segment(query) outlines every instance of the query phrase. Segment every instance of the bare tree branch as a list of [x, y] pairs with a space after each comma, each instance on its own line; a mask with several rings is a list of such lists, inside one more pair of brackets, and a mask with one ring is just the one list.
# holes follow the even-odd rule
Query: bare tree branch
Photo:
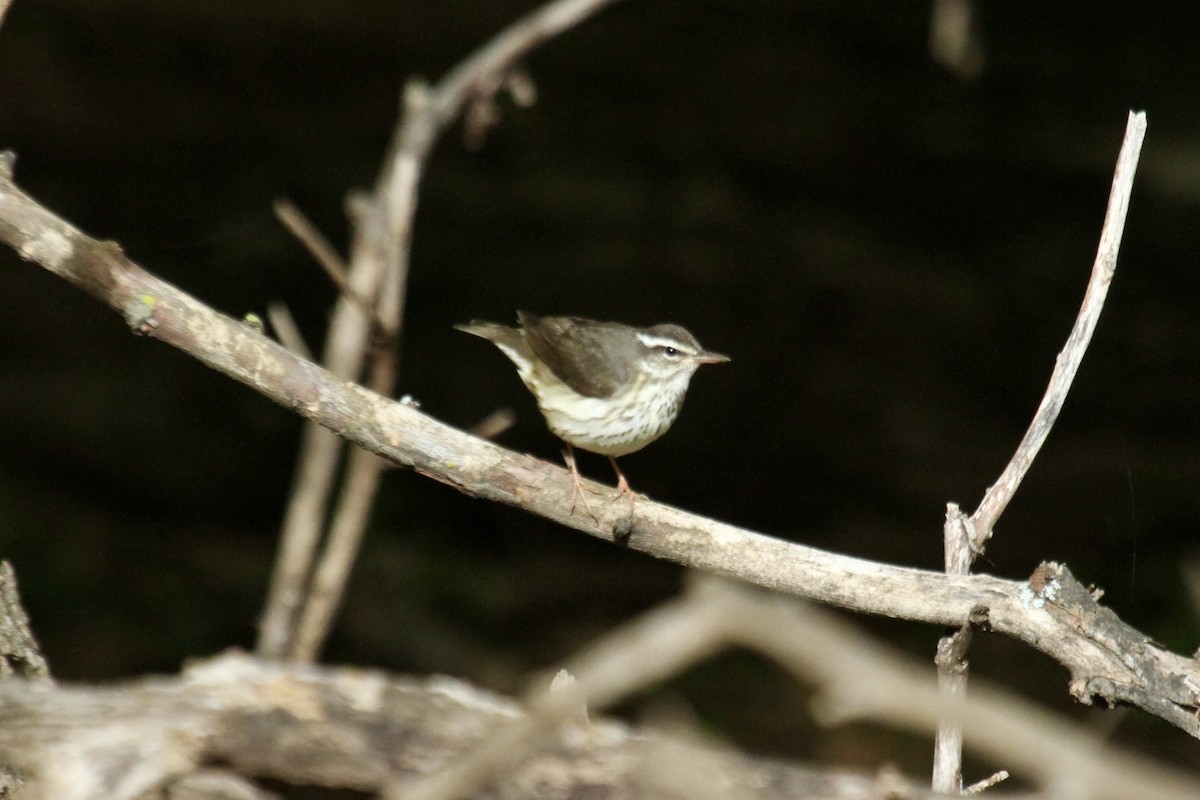
[[[348, 277], [348, 269], [340, 255], [329, 241], [299, 208], [288, 199], [277, 199], [273, 205], [273, 210], [277, 218], [304, 247], [323, 270], [340, 293], [353, 297], [354, 293]], [[365, 312], [371, 314], [374, 306], [364, 298], [354, 298], [359, 302]]]
[[[937, 668], [939, 688], [948, 697], [963, 697], [966, 691], [969, 668], [967, 653], [972, 635], [973, 622], [964, 621], [962, 625], [945, 636], [938, 643], [935, 661]], [[946, 719], [939, 725], [934, 742], [932, 789], [949, 794], [959, 794], [962, 789], [962, 758], [963, 740], [961, 727], [952, 721]], [[943, 539], [945, 571], [947, 575], [966, 576], [969, 572], [974, 556], [966, 518], [954, 503], [948, 505], [943, 530]]]
[[1110, 195], [1097, 253], [1083, 302], [1065, 346], [1058, 356], [1046, 391], [1031, 423], [1010, 462], [995, 484], [991, 486], [970, 521], [973, 547], [978, 553], [990, 537], [997, 521], [1011, 500], [1058, 417], [1096, 326], [1115, 271], [1135, 174], [1146, 129], [1146, 118], [1143, 112], [1130, 112], [1124, 137], [1114, 173]]
[[[798, 769], [779, 765], [768, 782], [762, 765], [721, 751], [675, 743], [671, 762], [657, 760], [667, 742], [639, 736], [606, 722], [589, 722], [584, 707], [604, 708], [732, 645], [759, 651], [818, 689], [814, 710], [827, 723], [866, 718], [926, 733], [947, 717], [966, 730], [974, 749], [1011, 764], [1053, 797], [1065, 795], [1111, 800], [1148, 796], [1161, 800], [1182, 800], [1200, 794], [1199, 779], [1105, 744], [1100, 736], [1040, 710], [1002, 690], [981, 687], [971, 698], [941, 696], [923, 667], [808, 604], [699, 577], [681, 598], [661, 604], [582, 649], [551, 682], [543, 679], [521, 707], [448, 679], [410, 680], [365, 670], [300, 668], [229, 654], [190, 666], [180, 679], [155, 678], [100, 689], [17, 682], [0, 685], [0, 762], [13, 765], [32, 787], [22, 798], [65, 800], [123, 800], [156, 790], [206, 764], [220, 763], [240, 776], [370, 791], [385, 789], [386, 798], [437, 800], [479, 796], [524, 797], [535, 784], [541, 797], [577, 797], [586, 784], [611, 796], [646, 797], [637, 786], [653, 773], [675, 786], [681, 781], [660, 773], [671, 768], [685, 775], [703, 769], [721, 783], [719, 796], [747, 800], [789, 797], [923, 796], [908, 784], [867, 795], [864, 783], [800, 787]], [[549, 758], [554, 764], [557, 792], [537, 781]]]
[[781, 598], [759, 599], [742, 590], [719, 585], [715, 602], [722, 605], [730, 640], [764, 652], [796, 674], [815, 683], [823, 690], [814, 709], [825, 721], [879, 720], [925, 733], [947, 717], [964, 729], [970, 747], [1028, 771], [1049, 795], [1117, 800], [1135, 797], [1188, 798], [1200, 791], [1196, 777], [1152, 763], [1141, 757], [1107, 745], [1098, 735], [1082, 730], [1076, 722], [1061, 719], [999, 688], [979, 686], [968, 696], [947, 696], [928, 678], [926, 668], [858, 632], [819, 608]]
[[[230, 653], [189, 666], [181, 676], [148, 678], [109, 687], [42, 687], [22, 681], [0, 684], [0, 762], [13, 765], [27, 779], [19, 800], [132, 800], [206, 776], [202, 765], [218, 763], [240, 776], [281, 780], [294, 785], [376, 791], [402, 775], [433, 775], [462, 754], [475, 752], [506, 726], [525, 717], [515, 702], [445, 677], [412, 679], [370, 670], [289, 665]], [[658, 771], [646, 762], [667, 746], [694, 771], [701, 764], [746, 800], [871, 800], [882, 796], [874, 777], [840, 770], [809, 769], [776, 761], [757, 760], [726, 750], [651, 737], [599, 719], [576, 727], [528, 763], [518, 765], [486, 796], [502, 800], [569, 800], [583, 796], [636, 797], [643, 773]], [[933, 800], [910, 781], [890, 777], [895, 796]]]
[[1043, 563], [1026, 583], [981, 575], [951, 576], [843, 556], [761, 535], [647, 500], [639, 502], [637, 519], [629, 520], [625, 503], [598, 509], [597, 518], [570, 511], [571, 478], [563, 468], [500, 448], [432, 419], [409, 404], [391, 402], [298, 357], [238, 321], [218, 313], [133, 263], [114, 244], [92, 240], [33, 200], [11, 181], [11, 154], [0, 161], [0, 241], [119, 312], [134, 332], [164, 341], [366, 449], [476, 497], [512, 505], [605, 540], [684, 565], [863, 612], [944, 625], [960, 625], [972, 612], [981, 613], [986, 625], [1050, 655], [1071, 671], [1071, 695], [1088, 704], [1096, 697], [1133, 703], [1197, 736], [1200, 726], [1192, 711], [1197, 707], [1200, 666], [1194, 659], [1170, 653], [1099, 605], [1063, 566]]
[[[948, 505], [944, 530], [945, 569], [948, 574], [965, 575], [991, 535], [995, 524], [1012, 498], [1049, 433], [1061, 409], [1097, 323], [1115, 268], [1139, 154], [1147, 125], [1144, 113], [1130, 113], [1117, 164], [1098, 251], [1080, 312], [1063, 351], [1059, 355], [1047, 389], [1031, 424], [1000, 479], [988, 490], [975, 514], [968, 519], [953, 502]], [[936, 660], [941, 691], [952, 698], [965, 695], [968, 672], [967, 652], [972, 628], [968, 622], [939, 642]], [[947, 721], [940, 726], [935, 740], [933, 789], [954, 794], [961, 791], [962, 730]], [[953, 18], [954, 3], [941, 2], [937, 6]], [[963, 3], [964, 13], [969, 14], [969, 5]]]

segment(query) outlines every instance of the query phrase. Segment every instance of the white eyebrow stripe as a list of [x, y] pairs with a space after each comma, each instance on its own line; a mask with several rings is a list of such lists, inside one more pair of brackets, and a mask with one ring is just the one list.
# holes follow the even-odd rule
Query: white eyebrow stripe
[[690, 352], [691, 348], [686, 344], [675, 339], [651, 335], [639, 331], [636, 335], [640, 342], [647, 347], [669, 347]]

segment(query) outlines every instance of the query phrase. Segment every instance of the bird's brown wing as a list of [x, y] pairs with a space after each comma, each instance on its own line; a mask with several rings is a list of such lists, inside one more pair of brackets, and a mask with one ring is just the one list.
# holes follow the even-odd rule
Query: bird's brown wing
[[632, 330], [623, 325], [570, 317], [540, 317], [524, 312], [517, 313], [527, 341], [535, 354], [557, 377], [581, 395], [596, 398], [609, 398], [631, 379], [630, 364], [618, 357], [624, 348], [619, 347], [621, 337], [633, 337]]

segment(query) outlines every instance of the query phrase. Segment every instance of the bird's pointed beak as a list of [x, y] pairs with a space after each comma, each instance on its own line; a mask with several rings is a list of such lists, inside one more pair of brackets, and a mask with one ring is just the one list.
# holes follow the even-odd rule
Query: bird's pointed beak
[[702, 351], [694, 356], [693, 359], [697, 364], [714, 364], [728, 362], [731, 360], [728, 356], [712, 352]]

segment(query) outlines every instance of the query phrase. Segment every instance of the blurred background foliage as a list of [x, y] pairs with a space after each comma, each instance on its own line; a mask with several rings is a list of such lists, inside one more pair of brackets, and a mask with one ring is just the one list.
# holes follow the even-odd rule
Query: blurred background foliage
[[[929, 7], [920, 3], [756, 0], [645, 1], [620, 4], [539, 51], [527, 65], [540, 95], [530, 110], [511, 107], [477, 153], [466, 150], [457, 129], [436, 151], [420, 194], [400, 383], [435, 417], [465, 427], [502, 405], [520, 416], [501, 444], [557, 461], [559, 448], [505, 358], [450, 326], [473, 317], [509, 320], [517, 308], [650, 324], [676, 320], [734, 362], [699, 374], [673, 433], [622, 464], [634, 485], [654, 498], [786, 539], [884, 561], [940, 569], [944, 503], [974, 507], [1021, 437], [1083, 296], [1128, 109], [1146, 109], [1150, 125], [1115, 286], [1063, 415], [977, 570], [1023, 579], [1041, 559], [1063, 560], [1125, 619], [1182, 653], [1196, 648], [1196, 621], [1180, 571], [1196, 554], [1200, 381], [1196, 216], [1200, 202], [1200, 65], [1192, 42], [1200, 15], [1193, 4], [977, 4], [983, 71], [963, 80], [928, 56]], [[345, 243], [345, 194], [374, 181], [407, 77], [435, 78], [535, 3], [520, 2], [16, 0], [0, 33], [0, 145], [18, 152], [17, 179], [35, 197], [94, 236], [115, 239], [144, 266], [234, 317], [283, 299], [317, 348], [335, 290], [270, 214], [274, 198], [291, 197], [336, 243]], [[0, 555], [14, 561], [33, 623], [58, 677], [90, 681], [178, 668], [185, 658], [252, 643], [295, 459], [298, 418], [161, 344], [132, 337], [119, 318], [45, 272], [0, 252]], [[681, 571], [397, 470], [390, 474], [327, 658], [406, 672], [448, 672], [506, 692], [608, 628], [678, 591]], [[804, 712], [807, 691], [761, 660], [731, 652], [626, 705], [629, 715], [686, 705], [713, 734], [762, 752], [926, 770], [930, 745], [869, 726], [817, 732]], [[976, 646], [974, 671], [1173, 758], [1197, 761], [1195, 741], [1145, 717], [1084, 710], [1069, 701], [1062, 668], [998, 636]], [[931, 662], [939, 629], [863, 618], [858, 621]], [[609, 481], [605, 461], [584, 455], [583, 470]]]

